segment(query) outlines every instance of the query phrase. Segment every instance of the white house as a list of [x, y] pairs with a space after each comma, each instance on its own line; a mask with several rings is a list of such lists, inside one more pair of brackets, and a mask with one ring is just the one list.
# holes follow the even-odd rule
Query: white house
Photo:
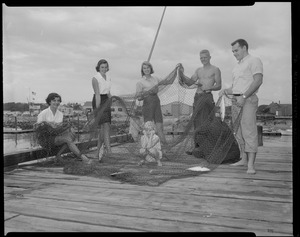
[[42, 105], [38, 104], [29, 103], [29, 110], [30, 114], [39, 114], [41, 111], [41, 106]]
[[169, 115], [174, 117], [178, 117], [182, 115], [190, 115], [193, 111], [193, 107], [187, 104], [180, 102], [174, 102], [164, 105], [161, 106], [162, 112], [165, 115]]
[[[120, 103], [113, 103], [111, 107], [112, 116], [113, 115], [126, 115], [126, 109], [128, 108], [124, 108]], [[83, 106], [83, 110], [85, 114], [89, 112], [92, 112], [93, 108], [92, 110], [92, 102], [90, 101], [86, 101]], [[124, 101], [126, 106], [126, 107], [130, 108], [128, 107], [132, 104], [125, 102], [127, 101]]]
[[86, 101], [82, 107], [83, 109], [84, 114], [86, 114], [90, 112], [92, 112], [93, 108], [92, 110], [92, 101]]
[[24, 111], [22, 114], [22, 116], [30, 116], [31, 115], [29, 111]]
[[58, 109], [65, 115], [63, 116], [73, 116], [74, 114], [74, 112], [73, 108], [66, 105], [60, 105]]

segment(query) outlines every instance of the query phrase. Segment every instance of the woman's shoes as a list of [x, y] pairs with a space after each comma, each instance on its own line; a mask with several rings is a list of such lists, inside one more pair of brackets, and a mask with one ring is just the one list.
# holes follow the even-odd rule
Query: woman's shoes
[[100, 163], [102, 159], [105, 155], [107, 153], [105, 148], [104, 145], [102, 145], [99, 151], [98, 160]]
[[98, 160], [100, 163], [102, 159], [109, 154], [113, 153], [112, 152], [110, 148], [109, 150], [105, 145], [102, 145], [99, 151]]

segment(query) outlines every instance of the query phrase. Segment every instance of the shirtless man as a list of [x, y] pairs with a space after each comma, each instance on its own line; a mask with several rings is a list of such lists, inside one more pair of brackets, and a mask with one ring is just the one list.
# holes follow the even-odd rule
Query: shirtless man
[[[179, 69], [179, 78], [180, 84], [186, 88], [192, 89], [197, 88], [196, 93], [194, 97], [193, 112], [195, 115], [194, 125], [195, 131], [201, 124], [205, 123], [211, 112], [214, 108], [215, 104], [211, 91], [217, 91], [221, 89], [221, 72], [219, 68], [215, 66], [210, 63], [211, 56], [208, 50], [205, 49], [200, 51], [200, 60], [204, 67], [197, 68], [193, 76], [189, 78], [183, 74], [184, 70], [182, 66]], [[190, 151], [185, 152], [190, 155], [193, 153]], [[195, 143], [195, 148], [199, 146]]]

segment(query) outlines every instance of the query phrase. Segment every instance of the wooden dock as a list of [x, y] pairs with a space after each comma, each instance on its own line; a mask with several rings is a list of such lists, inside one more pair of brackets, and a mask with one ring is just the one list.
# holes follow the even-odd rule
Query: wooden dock
[[131, 185], [127, 183], [121, 183], [114, 180], [64, 174], [62, 168], [45, 168], [33, 166], [24, 166], [9, 172], [4, 172], [4, 191], [5, 235], [9, 232], [153, 232], [252, 232], [259, 236], [293, 236], [292, 161], [292, 146], [274, 147], [264, 141], [264, 145], [259, 147], [256, 164], [257, 173], [253, 175], [246, 175], [246, 167], [235, 167], [224, 165], [209, 173], [194, 177], [171, 180], [157, 187]]

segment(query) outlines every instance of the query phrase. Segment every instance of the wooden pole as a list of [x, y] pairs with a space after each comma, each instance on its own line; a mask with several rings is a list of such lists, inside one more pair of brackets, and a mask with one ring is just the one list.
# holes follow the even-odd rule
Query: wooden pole
[[15, 130], [17, 130], [17, 114], [15, 117]]
[[79, 140], [79, 113], [77, 114], [78, 128], [78, 142]]
[[156, 34], [152, 47], [147, 61], [150, 62], [150, 61], [154, 47], [156, 42], [159, 31], [162, 23], [163, 18], [165, 13], [166, 7], [164, 7], [164, 10], [160, 21], [158, 29], [156, 33]]

